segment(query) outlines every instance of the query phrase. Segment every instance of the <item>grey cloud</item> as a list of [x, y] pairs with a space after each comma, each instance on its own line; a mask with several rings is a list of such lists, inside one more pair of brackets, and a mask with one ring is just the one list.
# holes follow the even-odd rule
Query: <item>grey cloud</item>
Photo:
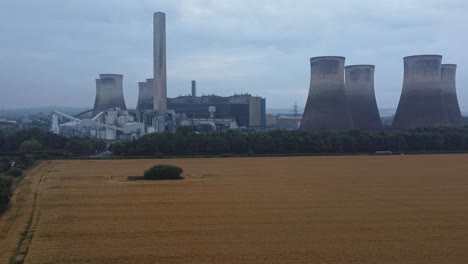
[[468, 40], [463, 34], [468, 18], [464, 15], [468, 9], [468, 3], [464, 1], [406, 0], [298, 1], [274, 0], [236, 1], [232, 0], [136, 1], [100, 1], [90, 0], [70, 1], [50, 0], [36, 1], [16, 0], [3, 2], [0, 11], [0, 72], [1, 88], [0, 107], [17, 107], [50, 105], [91, 106], [94, 100], [94, 80], [99, 73], [112, 72], [124, 74], [124, 86], [127, 105], [134, 106], [137, 98], [137, 82], [151, 76], [152, 68], [152, 12], [161, 10], [167, 13], [169, 97], [188, 93], [191, 79], [198, 79], [200, 92], [225, 94], [247, 92], [267, 96], [268, 107], [288, 107], [296, 101], [303, 106], [308, 92], [309, 72], [308, 59], [314, 55], [346, 55], [348, 64], [363, 63], [376, 63], [376, 91], [380, 107], [397, 107], [402, 84], [403, 56], [424, 53], [439, 53], [444, 55], [444, 62], [459, 63], [458, 83], [461, 105], [468, 109], [467, 68], [464, 63], [468, 58], [464, 53]]

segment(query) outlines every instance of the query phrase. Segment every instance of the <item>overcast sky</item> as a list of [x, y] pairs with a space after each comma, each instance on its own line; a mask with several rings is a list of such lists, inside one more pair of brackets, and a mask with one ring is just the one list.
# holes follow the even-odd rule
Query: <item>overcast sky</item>
[[468, 110], [468, 34], [468, 0], [337, 0], [318, 1], [310, 0], [172, 0], [2, 0], [0, 8], [0, 108], [51, 106], [93, 107], [95, 94], [95, 79], [101, 73], [123, 73], [125, 99], [128, 107], [135, 107], [138, 94], [137, 82], [152, 77], [152, 13], [158, 11], [166, 12], [167, 41], [168, 97], [190, 93], [190, 80], [197, 80], [199, 94], [211, 94], [228, 95], [245, 92], [266, 97], [268, 108], [283, 108], [292, 106], [296, 100], [301, 107], [305, 105], [310, 78], [309, 57], [331, 55], [346, 56], [346, 64], [376, 64], [375, 87], [379, 108], [396, 108], [401, 91], [403, 74], [403, 56], [419, 54], [442, 54], [444, 63], [458, 63], [458, 93], [461, 107]]

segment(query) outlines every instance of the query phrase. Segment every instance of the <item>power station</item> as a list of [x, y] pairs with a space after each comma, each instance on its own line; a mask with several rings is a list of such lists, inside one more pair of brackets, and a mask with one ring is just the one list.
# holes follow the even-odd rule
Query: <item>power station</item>
[[374, 79], [375, 65], [351, 65], [345, 67], [345, 79], [346, 95], [355, 128], [363, 130], [373, 131], [382, 129], [382, 124], [376, 100], [374, 88]]
[[463, 125], [463, 120], [458, 100], [456, 88], [456, 73], [457, 65], [453, 64], [442, 64], [441, 69], [441, 84], [443, 92], [443, 98], [445, 106], [447, 111], [449, 123], [452, 125]]
[[398, 107], [392, 125], [396, 129], [407, 129], [419, 127], [439, 125], [445, 125], [449, 124], [447, 110], [443, 99], [443, 95], [441, 79], [441, 69], [442, 55], [418, 55], [404, 58], [404, 78], [402, 91]]
[[336, 56], [326, 56], [324, 57], [315, 57], [310, 59], [311, 78], [310, 81], [309, 93], [303, 117], [300, 125], [300, 129], [309, 131], [316, 130], [331, 130], [352, 129], [354, 126], [347, 102], [344, 79], [344, 68], [345, 58]]
[[[100, 74], [96, 82], [96, 95], [91, 118], [80, 119], [58, 112], [52, 112], [52, 131], [57, 134], [91, 136], [108, 140], [127, 140], [137, 138], [148, 133], [159, 133], [175, 131], [178, 126], [191, 126], [199, 131], [208, 132], [230, 129], [263, 130], [275, 123], [285, 123], [277, 126], [286, 129], [298, 129], [306, 131], [357, 129], [371, 131], [382, 130], [382, 124], [376, 99], [374, 84], [375, 65], [350, 65], [345, 67], [345, 57], [333, 56], [311, 57], [310, 62], [310, 82], [307, 100], [302, 120], [299, 116], [278, 118], [267, 121], [265, 98], [248, 94], [235, 94], [231, 96], [203, 95], [197, 96], [197, 83], [192, 79], [190, 95], [167, 98], [166, 39], [166, 15], [157, 11], [153, 16], [153, 76], [138, 84], [138, 98], [136, 110], [127, 110], [123, 92], [123, 74]], [[463, 121], [458, 101], [456, 87], [456, 64], [442, 64], [442, 55], [418, 55], [404, 58], [404, 77], [400, 100], [392, 125], [393, 129], [407, 129], [426, 126], [441, 125], [462, 125]], [[60, 124], [61, 119], [68, 121]]]

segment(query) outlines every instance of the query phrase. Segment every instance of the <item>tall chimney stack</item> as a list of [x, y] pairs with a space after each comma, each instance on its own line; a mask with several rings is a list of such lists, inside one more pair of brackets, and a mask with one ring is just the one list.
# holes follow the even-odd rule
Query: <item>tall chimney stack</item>
[[154, 15], [154, 41], [153, 46], [154, 50], [154, 66], [153, 70], [154, 84], [153, 109], [154, 111], [159, 113], [167, 111], [167, 90], [166, 67], [166, 33], [165, 18], [165, 14], [161, 12], [155, 12]]
[[191, 84], [192, 97], [196, 97], [196, 82], [197, 81], [193, 80], [192, 79]]

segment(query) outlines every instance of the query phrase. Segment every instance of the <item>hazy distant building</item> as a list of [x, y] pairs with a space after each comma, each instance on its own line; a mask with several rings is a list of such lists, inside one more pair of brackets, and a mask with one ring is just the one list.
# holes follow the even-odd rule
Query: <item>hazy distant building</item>
[[119, 108], [125, 110], [126, 106], [123, 93], [123, 75], [117, 74], [101, 74], [99, 79], [96, 79], [96, 97], [93, 112], [93, 116], [95, 116], [101, 112], [107, 110], [111, 108]]
[[311, 77], [308, 97], [303, 117], [300, 126], [300, 130], [327, 130], [350, 129], [354, 128], [353, 121], [348, 106], [345, 92], [344, 73], [344, 69], [345, 57], [327, 56], [325, 57], [316, 57], [310, 59]]
[[442, 56], [438, 55], [421, 55], [417, 56], [404, 57], [404, 78], [403, 87], [399, 103], [392, 126], [396, 129], [406, 129], [419, 127], [438, 125], [445, 125], [449, 123], [448, 119], [447, 110], [444, 103], [441, 82], [441, 66]]
[[196, 97], [196, 82], [197, 81], [193, 80], [191, 82], [191, 93], [192, 97]]
[[137, 105], [137, 111], [142, 111], [153, 110], [153, 79], [147, 79], [146, 82], [139, 82], [138, 85], [139, 89], [139, 93]]
[[153, 108], [155, 112], [162, 113], [166, 111], [167, 107], [167, 91], [166, 68], [166, 27], [165, 14], [161, 12], [155, 12], [154, 15], [154, 36], [153, 48], [154, 56], [153, 73], [154, 85]]
[[213, 95], [197, 97], [191, 96], [181, 96], [174, 98], [168, 98], [168, 108], [179, 114], [184, 114], [189, 118], [197, 119], [206, 118], [231, 118], [236, 121], [239, 126], [242, 127], [254, 129], [261, 129], [266, 127], [266, 102], [264, 98], [248, 95], [236, 95], [228, 97], [224, 97]]
[[447, 110], [448, 118], [450, 124], [455, 125], [459, 125], [463, 124], [463, 120], [458, 101], [456, 87], [456, 73], [457, 65], [453, 64], [442, 64], [441, 69], [441, 84], [442, 86], [444, 103]]
[[352, 65], [345, 67], [345, 78], [346, 94], [355, 128], [363, 130], [378, 130], [382, 129], [382, 125], [379, 112], [377, 105], [374, 88], [374, 77], [375, 65]]

